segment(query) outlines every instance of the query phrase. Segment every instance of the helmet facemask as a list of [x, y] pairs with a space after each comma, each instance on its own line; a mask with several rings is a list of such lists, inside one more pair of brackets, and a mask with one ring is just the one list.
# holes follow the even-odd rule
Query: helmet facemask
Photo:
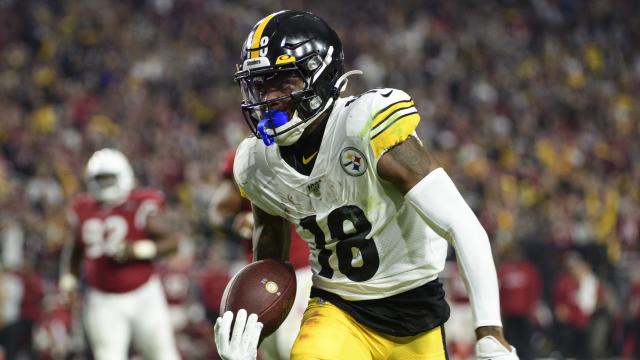
[[[334, 86], [336, 81], [342, 73], [342, 62], [332, 58], [333, 49], [331, 47], [324, 59], [317, 53], [312, 53], [296, 61], [280, 66], [262, 68], [240, 71], [235, 76], [235, 80], [239, 83], [243, 97], [242, 110], [246, 121], [253, 133], [267, 145], [271, 145], [274, 141], [281, 145], [290, 145], [298, 140], [306, 127], [331, 107], [340, 92]], [[272, 99], [266, 99], [268, 88], [277, 88], [280, 83], [284, 83], [291, 77], [298, 77], [305, 84], [300, 89], [293, 89], [288, 94]], [[286, 111], [287, 118], [283, 120], [281, 111]], [[279, 105], [283, 102], [287, 104], [285, 110]], [[267, 129], [262, 131], [258, 128]]]
[[118, 178], [116, 174], [108, 173], [101, 173], [87, 179], [87, 183], [88, 189], [93, 196], [101, 202], [110, 203], [118, 202], [119, 199], [123, 197], [123, 192], [118, 183]]

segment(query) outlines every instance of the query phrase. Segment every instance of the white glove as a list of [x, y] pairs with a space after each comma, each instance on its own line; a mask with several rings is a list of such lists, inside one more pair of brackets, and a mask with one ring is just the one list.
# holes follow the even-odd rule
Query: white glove
[[231, 324], [233, 321], [233, 313], [230, 311], [225, 312], [222, 317], [217, 318], [214, 328], [215, 340], [217, 349], [220, 356], [223, 360], [255, 360], [257, 356], [257, 349], [261, 331], [264, 325], [257, 321], [257, 314], [252, 314], [247, 318], [247, 313], [244, 309], [240, 309], [237, 313], [233, 329], [233, 333], [231, 333]]
[[478, 360], [519, 360], [515, 347], [511, 346], [511, 350], [508, 349], [498, 341], [495, 337], [491, 336], [485, 336], [476, 342], [475, 348], [476, 356]]
[[58, 285], [59, 290], [63, 293], [67, 294], [72, 292], [76, 290], [78, 286], [78, 282], [76, 277], [72, 274], [70, 273], [66, 273], [60, 277]]
[[153, 240], [147, 239], [141, 239], [130, 243], [123, 241], [117, 242], [111, 245], [110, 252], [111, 256], [118, 262], [123, 263], [129, 260], [153, 260], [157, 255], [158, 250], [156, 244]]

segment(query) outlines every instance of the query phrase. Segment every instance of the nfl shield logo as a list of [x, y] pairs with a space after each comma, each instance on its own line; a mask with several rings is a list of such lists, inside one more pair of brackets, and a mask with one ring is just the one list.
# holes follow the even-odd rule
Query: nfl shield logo
[[353, 176], [360, 176], [364, 174], [367, 168], [367, 162], [362, 152], [355, 148], [349, 147], [342, 150], [341, 152], [339, 161], [342, 168], [348, 175]]

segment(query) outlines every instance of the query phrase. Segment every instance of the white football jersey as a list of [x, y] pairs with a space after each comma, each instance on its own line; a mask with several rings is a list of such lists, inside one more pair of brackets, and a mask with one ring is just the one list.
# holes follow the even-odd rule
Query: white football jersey
[[329, 117], [314, 166], [309, 176], [300, 174], [281, 158], [278, 146], [265, 146], [261, 140], [254, 137], [247, 138], [240, 144], [235, 157], [234, 176], [243, 194], [254, 204], [266, 212], [286, 219], [295, 224], [298, 233], [309, 245], [314, 287], [339, 295], [346, 300], [365, 300], [383, 298], [410, 290], [435, 279], [444, 267], [448, 244], [428, 226], [394, 186], [379, 177], [376, 170], [377, 161], [384, 152], [414, 134], [420, 117], [410, 96], [401, 90], [384, 88], [369, 91], [358, 97], [338, 99]]

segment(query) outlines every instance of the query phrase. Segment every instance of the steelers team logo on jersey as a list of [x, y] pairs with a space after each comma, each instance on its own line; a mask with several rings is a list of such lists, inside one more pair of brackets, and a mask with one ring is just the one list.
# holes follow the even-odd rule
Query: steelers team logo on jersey
[[360, 176], [364, 174], [367, 168], [367, 163], [365, 158], [363, 154], [356, 148], [349, 147], [342, 150], [341, 152], [339, 161], [342, 168], [348, 175], [353, 176]]

